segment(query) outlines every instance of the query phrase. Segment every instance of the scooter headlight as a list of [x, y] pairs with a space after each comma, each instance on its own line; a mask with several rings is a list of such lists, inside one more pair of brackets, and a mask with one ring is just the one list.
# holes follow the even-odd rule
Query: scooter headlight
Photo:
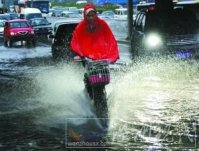
[[158, 34], [152, 33], [148, 35], [147, 35], [146, 39], [145, 43], [146, 41], [146, 46], [154, 48], [155, 47], [157, 47], [161, 45], [162, 44], [162, 40], [160, 36]]

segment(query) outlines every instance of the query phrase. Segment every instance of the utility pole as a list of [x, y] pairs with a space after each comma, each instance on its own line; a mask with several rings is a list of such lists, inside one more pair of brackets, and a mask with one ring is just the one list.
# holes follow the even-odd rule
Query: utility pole
[[5, 5], [6, 7], [5, 2], [7, 0], [1, 0], [1, 6], [2, 4], [1, 13], [5, 13], [7, 11]]
[[132, 1], [134, 0], [128, 0], [127, 9], [128, 7], [128, 13], [127, 17], [128, 25], [128, 33], [127, 40], [130, 40], [132, 32], [133, 22], [133, 2]]

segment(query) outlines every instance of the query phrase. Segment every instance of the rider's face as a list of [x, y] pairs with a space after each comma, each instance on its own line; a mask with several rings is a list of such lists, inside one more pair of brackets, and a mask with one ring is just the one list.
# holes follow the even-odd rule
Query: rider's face
[[96, 12], [94, 11], [90, 11], [86, 16], [86, 20], [89, 22], [93, 22], [96, 18]]

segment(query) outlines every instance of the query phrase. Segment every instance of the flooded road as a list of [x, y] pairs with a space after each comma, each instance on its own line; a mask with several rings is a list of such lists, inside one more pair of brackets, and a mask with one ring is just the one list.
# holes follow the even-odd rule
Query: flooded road
[[[87, 120], [85, 118], [89, 117], [96, 118], [90, 103], [84, 92], [83, 76], [84, 72], [82, 66], [72, 63], [68, 64], [64, 61], [60, 62], [55, 62], [52, 60], [51, 47], [40, 42], [36, 48], [26, 48], [20, 45], [16, 45], [12, 48], [6, 48], [3, 46], [0, 47], [0, 93], [0, 115], [1, 123], [0, 130], [1, 134], [0, 139], [0, 150], [45, 150], [58, 149], [63, 150], [66, 148], [65, 141], [66, 143], [65, 133], [66, 119], [71, 118], [84, 118], [84, 124]], [[118, 68], [117, 65], [125, 64], [130, 61], [130, 56], [126, 50], [127, 46], [121, 44], [120, 48], [125, 52], [117, 64], [112, 66], [112, 68]]]
[[120, 141], [120, 145], [129, 148], [161, 150], [179, 150], [198, 149], [198, 137], [199, 131], [198, 131], [199, 87], [199, 65], [197, 60], [178, 60], [169, 57], [165, 58], [145, 58], [141, 59], [130, 67], [128, 71], [120, 77], [120, 83], [116, 84], [110, 98], [111, 102], [110, 118], [116, 118], [112, 120], [114, 125], [113, 136], [113, 140], [116, 142]]
[[[198, 114], [199, 106], [198, 102], [199, 94], [199, 65], [197, 60], [179, 60], [169, 57], [163, 58], [142, 58], [116, 71], [112, 71], [112, 83], [107, 86], [110, 123], [108, 129], [108, 140], [112, 147], [107, 150], [124, 150], [132, 149], [149, 150], [178, 149], [182, 150], [198, 148]], [[1, 150], [67, 150], [66, 145], [66, 119], [74, 118], [78, 119], [83, 119], [82, 123], [86, 123], [89, 118], [93, 119], [95, 116], [92, 107], [83, 90], [83, 69], [79, 65], [62, 62], [55, 63], [51, 60], [50, 47], [46, 46], [39, 46], [33, 49], [17, 48], [6, 49], [1, 46], [1, 83], [0, 88], [1, 92], [0, 99], [0, 115], [1, 123], [0, 130], [1, 134], [0, 139], [0, 146]], [[89, 131], [89, 128], [83, 131]]]
[[[190, 59], [177, 59], [169, 56], [161, 57], [153, 57], [139, 58], [131, 62], [127, 45], [119, 44], [120, 48], [121, 58], [116, 64], [111, 66], [111, 74], [112, 82], [107, 87], [109, 112], [108, 127], [104, 126], [96, 117], [90, 101], [85, 94], [83, 80], [84, 69], [77, 64], [71, 63], [66, 63], [65, 61], [55, 62], [52, 59], [50, 46], [40, 42], [36, 48], [26, 48], [19, 46], [11, 48], [0, 47], [0, 135], [0, 150], [66, 150], [94, 150], [94, 146], [101, 150], [146, 150], [150, 151], [161, 150], [195, 150], [199, 149], [198, 143], [199, 127], [199, 65], [198, 60]], [[69, 144], [72, 139], [76, 139], [77, 144]], [[84, 141], [88, 143], [86, 148], [81, 148]], [[66, 137], [69, 133], [73, 138], [70, 140]], [[100, 140], [96, 140], [96, 136], [100, 136]], [[70, 129], [72, 124], [74, 129]], [[90, 136], [94, 134], [95, 138]]]

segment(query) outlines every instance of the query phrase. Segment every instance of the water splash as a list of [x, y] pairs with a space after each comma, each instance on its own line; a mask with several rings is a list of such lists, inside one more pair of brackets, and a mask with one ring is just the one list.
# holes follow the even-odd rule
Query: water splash
[[[199, 65], [197, 60], [182, 60], [168, 57], [154, 58], [147, 57], [145, 58], [139, 58], [123, 73], [115, 78], [114, 88], [109, 98], [111, 101], [110, 109], [111, 125], [110, 131], [113, 136], [113, 142], [122, 142], [118, 144], [124, 147], [124, 142], [131, 142], [130, 145], [136, 147], [135, 142], [143, 147], [145, 143], [162, 143], [162, 136], [168, 135], [172, 136], [176, 135], [181, 137], [182, 135], [186, 137], [184, 129], [190, 129], [190, 133], [194, 133], [194, 129], [187, 124], [187, 121], [195, 121], [195, 117], [198, 113], [199, 106], [198, 103], [199, 94], [198, 96], [199, 72], [198, 73]], [[174, 140], [179, 144], [176, 145], [183, 144]], [[192, 145], [195, 143], [188, 142]], [[165, 129], [170, 128], [170, 131]], [[162, 145], [166, 145], [166, 143]]]
[[55, 108], [55, 110], [49, 111], [53, 114], [60, 114], [61, 117], [65, 116], [65, 118], [70, 117], [85, 117], [90, 116], [92, 115], [90, 107], [90, 103], [88, 99], [84, 93], [83, 74], [83, 70], [80, 66], [76, 66], [72, 64], [59, 64], [54, 68], [50, 70], [39, 73], [36, 78], [41, 89], [41, 91], [38, 97], [40, 101], [47, 105], [56, 107]]

